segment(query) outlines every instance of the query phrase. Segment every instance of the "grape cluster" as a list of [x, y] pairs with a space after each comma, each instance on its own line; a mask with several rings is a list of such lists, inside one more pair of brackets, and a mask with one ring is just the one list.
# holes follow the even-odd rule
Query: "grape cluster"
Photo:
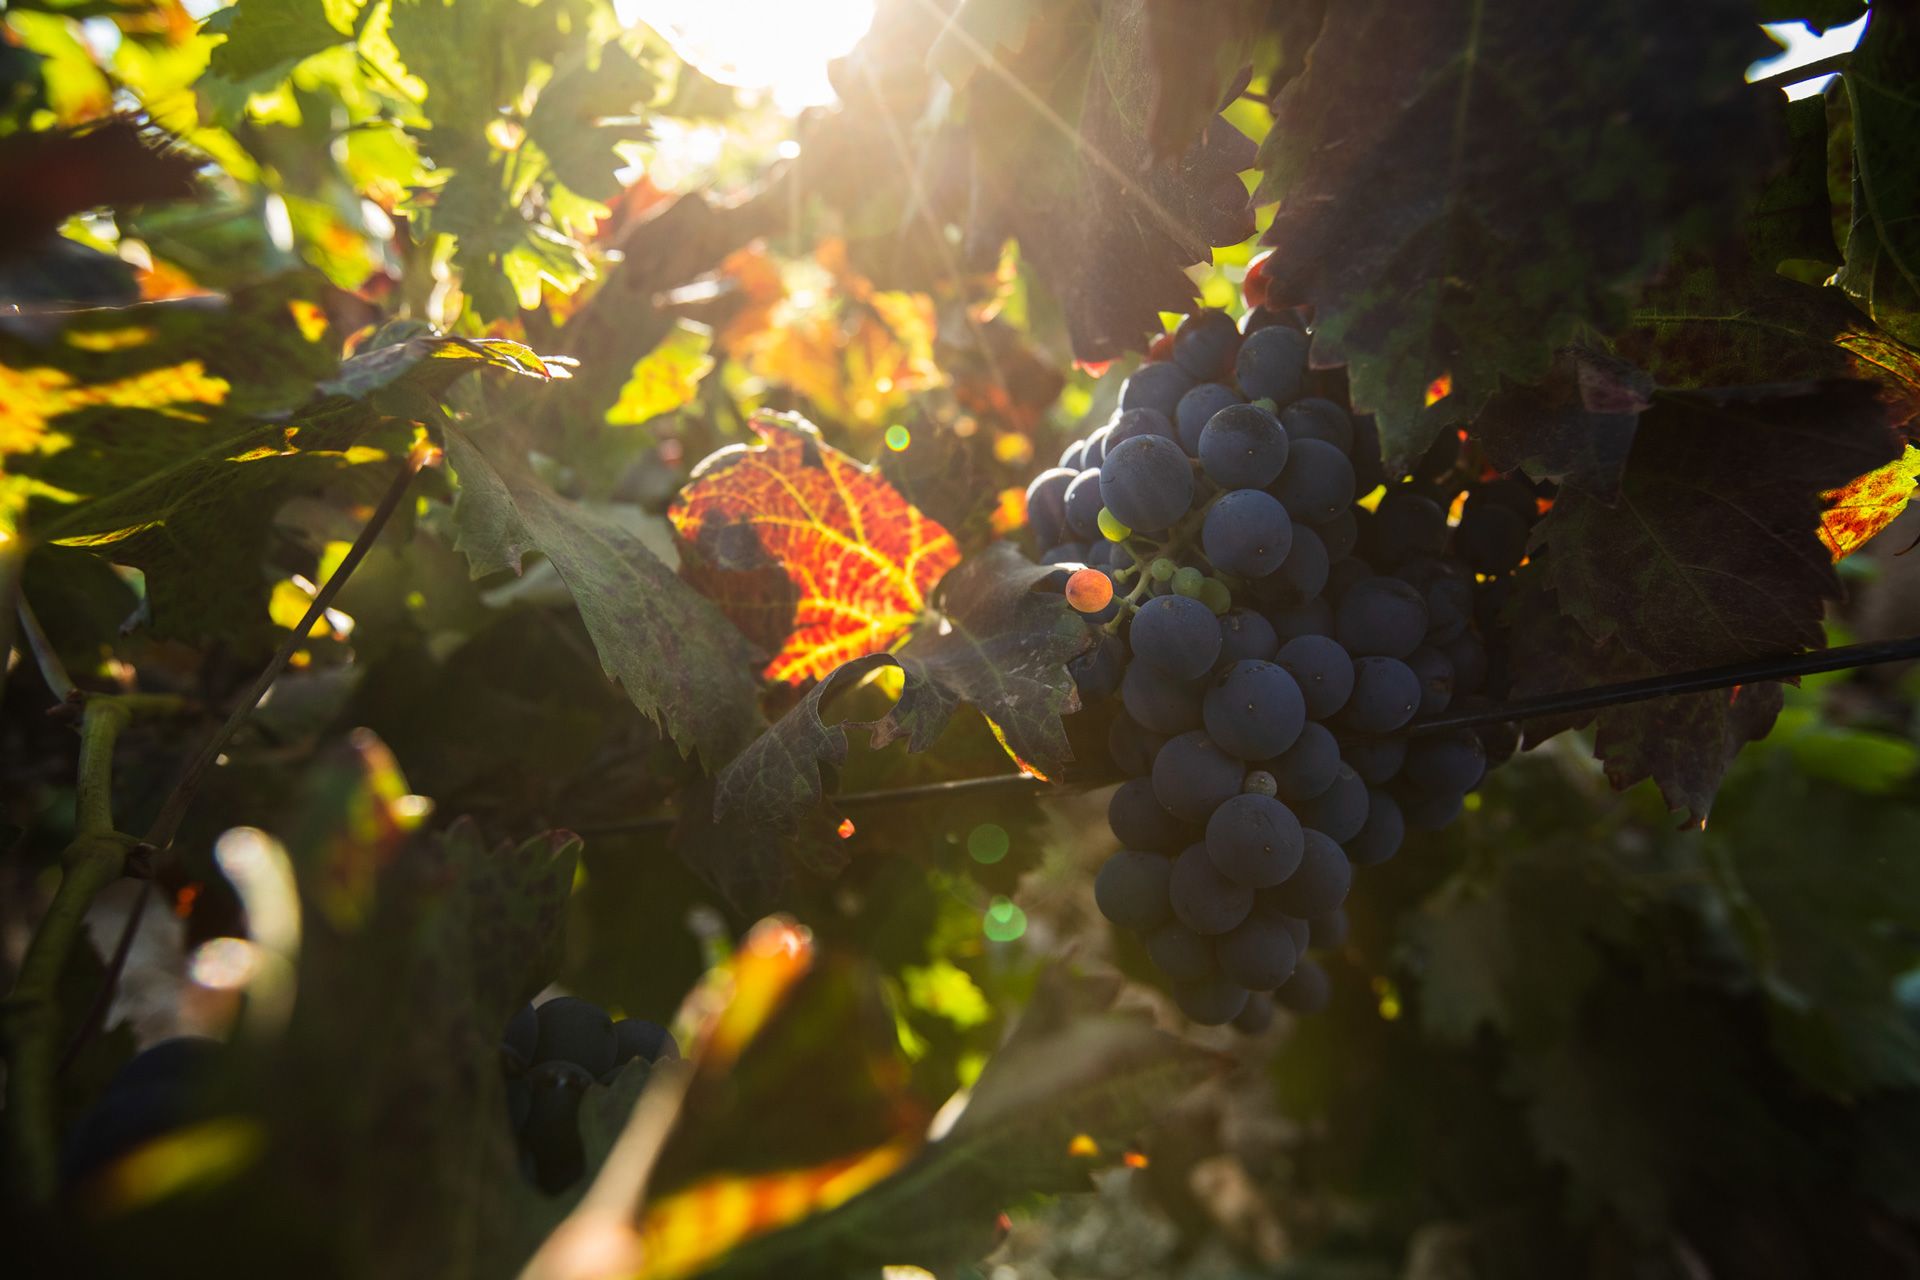
[[560, 995], [537, 1006], [524, 1005], [509, 1022], [500, 1043], [510, 1119], [528, 1176], [543, 1190], [553, 1194], [575, 1183], [584, 1171], [584, 1153], [577, 1119], [581, 1100], [589, 1084], [610, 1082], [618, 1071], [636, 1057], [649, 1063], [679, 1057], [678, 1045], [668, 1030], [650, 1021], [630, 1018], [614, 1021], [602, 1007], [582, 999]]
[[[1411, 721], [1502, 694], [1504, 656], [1488, 645], [1508, 577], [1524, 558], [1537, 497], [1527, 484], [1501, 478], [1466, 483], [1458, 438], [1449, 434], [1409, 477], [1386, 483], [1371, 419], [1352, 415], [1308, 365], [1309, 334], [1293, 311], [1265, 306], [1251, 287], [1245, 326], [1214, 309], [1191, 314], [1124, 384], [1116, 413], [1033, 480], [1026, 494], [1030, 529], [1097, 642], [1070, 667], [1085, 701], [1119, 699], [1107, 744], [1126, 777], [1109, 802], [1109, 824], [1121, 847], [1099, 871], [1094, 896], [1109, 921], [1138, 934], [1181, 1008], [1195, 1022], [1260, 1029], [1277, 1003], [1304, 1013], [1325, 1006], [1329, 978], [1309, 952], [1340, 945], [1347, 927], [1342, 908], [1356, 870], [1394, 857], [1408, 828], [1437, 829], [1452, 820], [1489, 765], [1513, 751], [1510, 728], [1407, 734]], [[1377, 505], [1356, 503], [1385, 484]]]

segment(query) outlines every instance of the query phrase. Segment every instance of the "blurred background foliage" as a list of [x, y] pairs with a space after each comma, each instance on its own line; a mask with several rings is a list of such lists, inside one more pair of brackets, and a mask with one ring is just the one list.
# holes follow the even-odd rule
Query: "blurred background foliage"
[[[668, 6], [577, 0], [249, 0], [235, 9], [162, 0], [33, 0], [6, 8], [0, 141], [129, 114], [194, 157], [195, 199], [57, 209], [33, 251], [0, 262], [5, 297], [116, 305], [286, 284], [338, 354], [391, 314], [580, 361], [556, 397], [460, 384], [449, 406], [524, 414], [541, 478], [673, 562], [664, 509], [702, 457], [743, 439], [755, 410], [799, 409], [973, 548], [1018, 530], [1024, 477], [1113, 404], [1125, 366], [1075, 365], [1074, 316], [1033, 270], [1038, 244], [959, 234], [967, 178], [941, 121], [961, 107], [918, 57], [945, 14], [910, 0], [848, 19], [844, 42], [772, 85], [704, 56]], [[1920, 672], [1887, 668], [1804, 680], [1769, 737], [1740, 756], [1706, 827], [1680, 829], [1649, 783], [1615, 794], [1580, 735], [1562, 735], [1495, 774], [1444, 835], [1416, 837], [1354, 897], [1330, 1013], [1249, 1039], [1199, 1034], [1235, 1068], [1188, 1094], [1139, 1092], [1126, 1117], [1159, 1121], [1136, 1155], [1074, 1149], [1059, 1182], [1092, 1194], [998, 1204], [928, 1196], [899, 1206], [977, 1245], [952, 1274], [1013, 1277], [1909, 1276], [1920, 1262]], [[309, 897], [327, 882], [329, 835], [365, 794], [429, 798], [437, 861], [408, 872], [384, 933], [312, 939], [291, 1027], [237, 1070], [271, 1141], [215, 1130], [195, 1181], [147, 1186], [142, 1200], [66, 1205], [108, 1260], [162, 1257], [154, 1272], [225, 1270], [209, 1251], [276, 1267], [296, 1240], [363, 1273], [511, 1274], [560, 1212], [515, 1179], [488, 1055], [505, 994], [550, 983], [621, 1012], [664, 1020], [749, 924], [671, 849], [667, 833], [700, 772], [614, 685], [551, 565], [474, 581], [457, 547], [445, 480], [429, 474], [232, 748], [178, 837], [112, 1021], [62, 1083], [69, 1118], [135, 1045], [183, 1031], [233, 1032], [239, 998], [188, 976], [209, 942], [246, 933], [251, 904], [214, 858], [222, 831], [254, 825], [285, 841]], [[998, 787], [861, 805], [791, 904], [823, 949], [859, 957], [875, 979], [902, 1094], [926, 1113], [973, 1085], [1050, 974], [1146, 976], [1091, 904], [1105, 796]], [[24, 563], [23, 587], [73, 675], [88, 688], [165, 687], [217, 706], [255, 672], [354, 539], [368, 495], [345, 461], [275, 490], [246, 547], [244, 607], [158, 626], [144, 573], [52, 547]], [[15, 961], [72, 829], [74, 742], [31, 662], [10, 668], [0, 711], [4, 955]], [[517, 975], [478, 974], [500, 903], [527, 899], [526, 881], [448, 899], [433, 866], [471, 867], [504, 847], [564, 906], [564, 943]], [[1827, 620], [1837, 640], [1920, 631], [1912, 514], [1842, 567], [1853, 596]], [[837, 778], [846, 793], [978, 777], [1006, 764], [984, 722], [966, 715], [926, 754], [856, 749]], [[114, 803], [134, 831], [168, 789], [181, 746], [175, 725], [138, 722], [122, 742]], [[24, 529], [61, 498], [44, 472], [0, 476], [0, 525]], [[1238, 310], [1252, 234], [1189, 274], [1205, 303]], [[436, 1149], [433, 1179], [382, 1177], [380, 1155], [401, 1136]], [[1271, 124], [1262, 72], [1225, 114], [1256, 142]], [[824, 1233], [803, 1274], [878, 1270]], [[62, 1003], [77, 1018], [98, 985], [101, 957], [83, 948]], [[95, 911], [93, 941], [109, 949], [134, 898], [123, 883]], [[1025, 20], [1030, 5], [966, 5], [977, 40]], [[764, 1096], [769, 1111], [813, 1106], [818, 1081], [792, 1077]], [[224, 343], [259, 354], [260, 329], [232, 327], [201, 340], [210, 367]], [[1179, 1020], [1140, 982], [1120, 998], [1165, 1028]], [[793, 20], [756, 4], [776, 64]], [[0, 414], [8, 453], [43, 449], [14, 415]], [[1289, 66], [1285, 25], [1268, 32], [1257, 66]], [[603, 1152], [637, 1080], [611, 1086]], [[267, 400], [316, 374], [289, 356]], [[267, 1209], [224, 1245], [234, 1202]], [[356, 1162], [331, 1166], [336, 1131], [356, 1134]], [[396, 1012], [380, 974], [407, 973]], [[1015, 1107], [1009, 1136], [1041, 1132]], [[236, 1202], [232, 1176], [265, 1172]]]

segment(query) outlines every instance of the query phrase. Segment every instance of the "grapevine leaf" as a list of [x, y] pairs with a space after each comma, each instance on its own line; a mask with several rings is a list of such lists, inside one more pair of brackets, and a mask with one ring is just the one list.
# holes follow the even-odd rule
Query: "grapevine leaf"
[[1429, 898], [1403, 935], [1423, 975], [1419, 1004], [1422, 1021], [1432, 1034], [1459, 1043], [1471, 1043], [1483, 1025], [1524, 1044], [1551, 1042], [1564, 1034], [1584, 995], [1607, 972], [1603, 944], [1628, 942], [1632, 926], [1619, 871], [1610, 860], [1557, 848], [1528, 847], [1503, 863], [1497, 881], [1478, 891], [1463, 879], [1452, 880]]
[[[1890, 419], [1912, 439], [1920, 424], [1920, 353], [1882, 331], [1857, 311], [1837, 288], [1809, 285], [1723, 259], [1696, 261], [1650, 292], [1632, 327], [1617, 337], [1614, 350], [1649, 370], [1663, 385], [1726, 386], [1787, 379], [1856, 378], [1877, 384]], [[1826, 494], [1834, 509], [1823, 536], [1836, 558], [1851, 552], [1901, 513], [1913, 484], [1901, 484], [1902, 462], [1863, 472]]]
[[1755, 265], [1768, 273], [1788, 262], [1818, 263], [1828, 275], [1840, 256], [1834, 233], [1832, 200], [1828, 185], [1828, 126], [1826, 102], [1820, 94], [1792, 101], [1769, 97], [1780, 114], [1788, 161], [1756, 195], [1744, 231]]
[[[330, 13], [340, 5], [309, 0], [244, 0], [210, 17], [207, 31], [226, 36], [213, 50], [208, 61], [209, 72], [232, 86], [254, 92], [267, 91], [282, 81], [298, 62], [349, 40], [351, 33], [334, 25]], [[343, 7], [358, 9], [357, 1]]]
[[1356, 407], [1377, 413], [1387, 462], [1402, 464], [1422, 453], [1440, 422], [1421, 415], [1428, 386], [1449, 374], [1454, 403], [1471, 415], [1504, 378], [1531, 383], [1579, 323], [1616, 316], [1621, 291], [1656, 266], [1670, 233], [1724, 210], [1754, 167], [1761, 133], [1753, 95], [1740, 84], [1746, 65], [1768, 48], [1740, 0], [1712, 0], [1677, 10], [1656, 0], [1541, 6], [1517, 0], [1408, 6], [1385, 0], [1331, 6], [1304, 71], [1284, 86], [1264, 149], [1262, 198], [1280, 200], [1269, 231], [1272, 297], [1316, 306], [1315, 364], [1348, 366]]
[[1836, 561], [1849, 555], [1891, 524], [1906, 508], [1920, 482], [1920, 446], [1908, 442], [1902, 457], [1823, 495], [1829, 504], [1822, 517], [1821, 539]]
[[971, 705], [985, 716], [1016, 761], [1043, 776], [1073, 758], [1061, 718], [1079, 709], [1078, 692], [1065, 664], [1089, 646], [1089, 631], [1059, 592], [1035, 591], [1034, 586], [1053, 572], [1052, 566], [1035, 566], [1008, 544], [997, 543], [965, 561], [942, 582], [937, 602], [942, 618], [918, 631], [897, 654], [907, 674], [908, 688], [875, 738], [878, 746], [904, 733], [912, 750], [923, 750], [935, 740], [960, 703]]
[[1757, 20], [1767, 23], [1802, 21], [1821, 31], [1857, 20], [1866, 10], [1866, 0], [1759, 0]]
[[1198, 7], [1175, 0], [1128, 0], [1106, 6], [1101, 15], [1098, 55], [1106, 82], [1112, 87], [1115, 103], [1130, 128], [1146, 138], [1155, 157], [1178, 156], [1195, 140], [1222, 105], [1222, 97], [1249, 62], [1254, 40], [1268, 15], [1264, 0], [1223, 0]]
[[792, 827], [795, 816], [818, 805], [823, 797], [822, 765], [836, 768], [845, 762], [848, 749], [847, 729], [852, 726], [824, 722], [823, 707], [836, 693], [851, 688], [879, 667], [897, 664], [890, 654], [871, 654], [844, 664], [814, 686], [795, 706], [716, 775], [713, 811], [716, 821], [736, 812], [751, 826], [785, 830]]
[[7, 471], [34, 484], [29, 529], [39, 542], [78, 546], [144, 571], [154, 630], [167, 637], [220, 635], [259, 642], [270, 636], [264, 550], [274, 544], [273, 519], [284, 501], [388, 460], [406, 447], [408, 428], [382, 420], [386, 412], [410, 418], [462, 372], [489, 365], [545, 378], [539, 359], [520, 345], [418, 337], [338, 361], [321, 305], [331, 295], [308, 279], [295, 276], [216, 297], [79, 311], [15, 322], [0, 337], [0, 395], [11, 407], [0, 433]]
[[1900, 448], [1874, 387], [1858, 382], [1827, 382], [1709, 392], [1661, 392], [1641, 420], [1615, 506], [1570, 488], [1534, 532], [1561, 607], [1597, 641], [1616, 644], [1668, 671], [1802, 650], [1823, 643], [1823, 607], [1841, 593], [1829, 553], [1819, 538], [1826, 493], [1896, 458]]
[[1659, 987], [1613, 982], [1600, 984], [1573, 1035], [1514, 1059], [1505, 1083], [1525, 1101], [1529, 1128], [1542, 1159], [1565, 1170], [1575, 1209], [1588, 1214], [1609, 1208], [1639, 1233], [1660, 1231], [1675, 1198], [1716, 1194], [1725, 1182], [1766, 1166], [1771, 1153], [1795, 1148], [1796, 1140], [1749, 1072], [1729, 1075], [1726, 1063], [1750, 1061], [1754, 1044], [1726, 1003], [1700, 998], [1680, 984]]
[[1920, 102], [1913, 89], [1920, 80], [1920, 23], [1909, 5], [1877, 5], [1843, 75], [1853, 121], [1853, 219], [1839, 283], [1882, 328], [1911, 345], [1920, 345], [1920, 204]]
[[1020, 48], [1044, 0], [961, 0], [928, 53], [928, 65], [957, 87], [964, 87], [977, 72]]
[[622, 189], [616, 174], [623, 162], [612, 144], [625, 138], [644, 136], [644, 131], [633, 118], [637, 106], [645, 101], [654, 86], [653, 76], [620, 43], [610, 42], [599, 46], [597, 66], [572, 65], [560, 70], [544, 88], [527, 120], [527, 136], [541, 148], [556, 178], [577, 194], [593, 200], [608, 200]]
[[766, 679], [794, 684], [825, 677], [847, 660], [896, 646], [925, 611], [927, 593], [960, 558], [951, 534], [905, 501], [883, 476], [823, 443], [816, 428], [800, 419], [764, 416], [754, 421], [763, 443], [726, 449], [704, 460], [669, 512], [682, 550], [684, 576], [773, 657], [762, 670]]
[[992, 1245], [997, 1214], [1033, 1193], [1085, 1189], [1090, 1171], [1110, 1164], [1182, 1094], [1228, 1067], [1226, 1059], [1133, 1019], [1098, 1014], [1061, 1019], [1044, 1016], [1044, 1000], [1037, 1000], [1001, 1050], [988, 1063], [951, 1131], [922, 1150], [905, 1168], [840, 1206], [738, 1248], [711, 1276], [740, 1277], [787, 1273], [818, 1257], [879, 1266], [889, 1259], [944, 1271], [978, 1257]]
[[1920, 417], [1920, 353], [1889, 336], [1859, 314], [1837, 288], [1813, 286], [1722, 260], [1694, 261], [1647, 294], [1630, 327], [1615, 338], [1615, 353], [1649, 371], [1660, 385], [1674, 387], [1729, 386], [1802, 379], [1852, 377], [1880, 384], [1896, 423]]
[[1899, 850], [1920, 846], [1920, 810], [1898, 796], [1880, 799], [1807, 777], [1794, 757], [1783, 752], [1770, 768], [1743, 782], [1707, 833], [1716, 867], [1736, 911], [1749, 913], [1750, 928], [1734, 931], [1765, 985], [1775, 1049], [1809, 1085], [1841, 1098], [1856, 1098], [1874, 1090], [1920, 1088], [1920, 1031], [1890, 995], [1896, 981], [1920, 959], [1920, 864], [1907, 857], [1808, 859], [1802, 833], [1811, 821], [1836, 850]]
[[[1564, 730], [1595, 725], [1595, 753], [1613, 786], [1622, 790], [1650, 777], [1656, 783], [1670, 808], [1684, 812], [1694, 821], [1705, 820], [1727, 769], [1744, 746], [1767, 735], [1783, 702], [1778, 684], [1763, 683], [1734, 690], [1718, 690], [1658, 698], [1559, 719], [1536, 719], [1524, 725], [1529, 746]], [[1531, 586], [1519, 599], [1512, 635], [1515, 697], [1554, 693], [1661, 675], [1667, 669], [1631, 653], [1619, 642], [1597, 643], [1555, 603], [1551, 594]]]
[[714, 368], [710, 334], [688, 325], [678, 323], [659, 344], [635, 363], [627, 383], [620, 390], [618, 400], [606, 413], [606, 422], [616, 425], [637, 425], [685, 406], [696, 396], [700, 381]]
[[[743, 911], [761, 910], [783, 901], [789, 888], [796, 858], [820, 874], [837, 874], [847, 858], [835, 815], [824, 799], [848, 753], [848, 730], [863, 729], [876, 749], [905, 736], [910, 751], [924, 751], [936, 741], [962, 704], [980, 711], [1017, 763], [1038, 774], [1072, 759], [1061, 718], [1078, 708], [1078, 693], [1064, 664], [1088, 645], [1087, 629], [1058, 593], [1031, 589], [1054, 569], [1031, 564], [1004, 542], [971, 557], [945, 577], [937, 594], [941, 613], [925, 621], [896, 655], [877, 653], [849, 661], [832, 672], [715, 777], [711, 800], [696, 794], [675, 831], [673, 844], [683, 860]], [[890, 709], [872, 721], [826, 722], [827, 704], [886, 667], [898, 667], [900, 690]]]
[[530, 469], [521, 446], [497, 434], [473, 434], [449, 427], [447, 453], [461, 484], [454, 512], [458, 546], [467, 553], [475, 578], [506, 571], [518, 574], [529, 551], [546, 555], [571, 593], [606, 670], [641, 712], [662, 726], [683, 753], [695, 750], [709, 769], [732, 757], [759, 729], [751, 647], [716, 608], [672, 573], [632, 532], [601, 513], [560, 496]]
[[[650, 1138], [630, 1159], [607, 1161], [576, 1216], [574, 1239], [600, 1227], [610, 1209], [632, 1224], [649, 1273], [699, 1275], [729, 1251], [841, 1202], [895, 1171], [925, 1143], [926, 1110], [905, 1090], [897, 1040], [872, 967], [843, 949], [816, 949], [808, 933], [789, 921], [771, 917], [754, 926], [738, 949], [688, 996], [681, 1021], [692, 1025], [685, 1064], [655, 1075], [683, 1088], [678, 1099], [661, 1098], [671, 1117], [664, 1133], [648, 1130], [648, 1096], [642, 1098], [622, 1143]], [[561, 1248], [569, 1235], [563, 1227], [547, 1248]]]
[[[276, 1250], [294, 1247], [329, 1275], [400, 1276], [446, 1269], [478, 1275], [514, 1224], [520, 1176], [511, 1132], [500, 1120], [506, 1105], [498, 1044], [505, 1019], [544, 982], [557, 947], [580, 844], [569, 832], [548, 832], [524, 841], [492, 841], [465, 820], [432, 837], [413, 830], [419, 815], [402, 802], [410, 789], [383, 746], [364, 733], [348, 749], [318, 760], [279, 834], [291, 883], [285, 900], [247, 903], [298, 913], [298, 954], [289, 956], [298, 995], [274, 1034], [242, 1035], [226, 1048], [229, 1073], [211, 1083], [211, 1103], [262, 1127], [251, 1162], [186, 1203], [168, 1203], [180, 1231], [218, 1231], [227, 1255], [241, 1271], [271, 1269]], [[301, 1226], [280, 1211], [288, 1196], [341, 1208], [337, 1219]], [[341, 1036], [346, 1024], [364, 1029], [367, 1038]], [[273, 1017], [257, 998], [248, 1016]], [[256, 856], [272, 865], [282, 857], [271, 848]]]
[[0, 140], [0, 183], [12, 195], [0, 217], [0, 258], [20, 253], [50, 251], [45, 239], [69, 217], [99, 207], [185, 199], [193, 193], [198, 160], [184, 151], [167, 152], [143, 138], [141, 129], [131, 120], [113, 119], [90, 129], [16, 133]]
[[1161, 330], [1160, 311], [1191, 309], [1196, 289], [1182, 268], [1209, 258], [1210, 247], [1238, 243], [1253, 232], [1252, 204], [1237, 174], [1253, 165], [1254, 144], [1222, 119], [1213, 119], [1181, 154], [1156, 161], [1144, 133], [1129, 123], [1118, 99], [1129, 87], [1113, 81], [1094, 54], [1098, 36], [1089, 13], [1069, 6], [1033, 23], [1018, 54], [994, 60], [992, 74], [975, 73], [967, 80], [964, 96], [973, 149], [970, 245], [979, 251], [996, 248], [1009, 234], [1017, 238], [1024, 258], [1062, 307], [1076, 360], [1097, 364], [1139, 348]]
[[1523, 469], [1533, 477], [1552, 479], [1609, 502], [1617, 495], [1640, 415], [1648, 406], [1653, 389], [1651, 378], [1625, 362], [1577, 347], [1559, 352], [1544, 382], [1533, 386], [1504, 388], [1489, 400], [1473, 427], [1490, 461], [1501, 470]]

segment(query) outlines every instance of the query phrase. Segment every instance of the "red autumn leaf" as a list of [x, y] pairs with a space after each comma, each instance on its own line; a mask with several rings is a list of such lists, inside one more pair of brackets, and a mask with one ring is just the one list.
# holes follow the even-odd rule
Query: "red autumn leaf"
[[1830, 504], [1823, 514], [1820, 536], [1836, 561], [1852, 553], [1885, 528], [1904, 511], [1920, 480], [1920, 446], [1908, 443], [1903, 456], [1822, 495]]
[[685, 578], [716, 602], [743, 632], [773, 655], [762, 673], [766, 679], [794, 684], [822, 678], [849, 659], [887, 650], [902, 640], [924, 611], [928, 592], [960, 558], [949, 531], [914, 507], [881, 474], [823, 443], [816, 428], [799, 418], [762, 416], [754, 424], [764, 443], [724, 449], [703, 462], [668, 514], [680, 539]]

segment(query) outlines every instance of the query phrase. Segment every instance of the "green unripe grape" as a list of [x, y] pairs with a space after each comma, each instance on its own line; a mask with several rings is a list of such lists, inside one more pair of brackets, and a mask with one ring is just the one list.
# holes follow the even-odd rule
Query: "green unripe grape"
[[1277, 781], [1272, 774], [1261, 770], [1252, 770], [1246, 776], [1243, 783], [1243, 793], [1263, 795], [1269, 797], [1277, 797]]
[[1271, 398], [1262, 398], [1251, 402], [1254, 406], [1265, 410], [1269, 413], [1278, 413], [1278, 407], [1277, 402]]
[[1204, 579], [1197, 598], [1217, 615], [1223, 615], [1231, 609], [1232, 605], [1231, 593], [1225, 584], [1215, 579]]
[[1176, 594], [1192, 598], [1200, 598], [1206, 579], [1199, 569], [1187, 565], [1178, 569], [1173, 575], [1171, 581], [1173, 589]]
[[1164, 557], [1158, 557], [1153, 560], [1149, 567], [1149, 572], [1154, 581], [1167, 582], [1175, 576], [1178, 567], [1173, 560]]
[[1119, 543], [1131, 536], [1132, 530], [1117, 519], [1107, 508], [1103, 507], [1098, 514], [1097, 521], [1098, 527], [1103, 537], [1112, 542]]

